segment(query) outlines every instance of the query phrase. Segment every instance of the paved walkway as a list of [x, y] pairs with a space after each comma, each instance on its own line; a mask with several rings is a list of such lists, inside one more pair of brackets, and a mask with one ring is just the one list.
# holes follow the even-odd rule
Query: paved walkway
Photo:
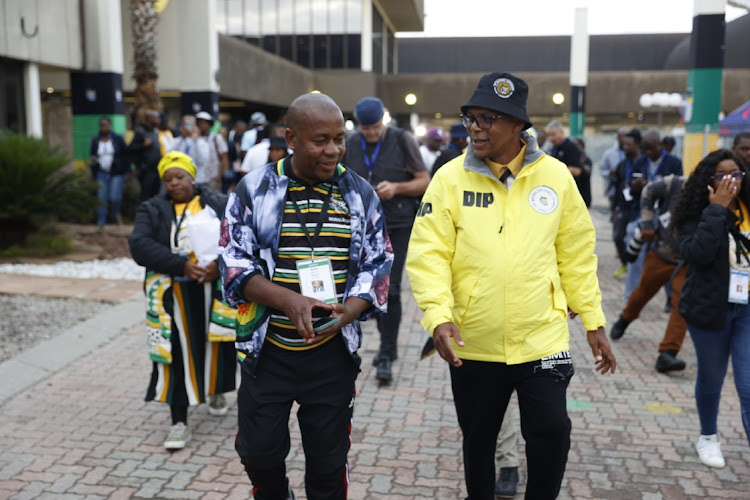
[[[135, 289], [116, 294], [120, 302], [61, 336], [0, 365], [0, 499], [122, 499], [126, 498], [249, 499], [251, 489], [233, 449], [236, 408], [234, 400], [228, 417], [211, 417], [204, 406], [190, 410], [194, 438], [187, 448], [170, 454], [161, 447], [170, 421], [166, 406], [142, 402], [150, 372], [140, 320], [144, 309]], [[750, 498], [750, 450], [742, 428], [737, 397], [730, 377], [724, 391], [719, 424], [728, 467], [716, 471], [699, 464], [693, 445], [699, 426], [692, 395], [696, 356], [688, 339], [681, 354], [689, 366], [684, 372], [668, 376], [655, 373], [653, 367], [666, 318], [661, 294], [615, 346], [619, 364], [616, 376], [597, 376], [579, 321], [572, 322], [572, 349], [577, 372], [569, 388], [569, 406], [573, 427], [573, 442], [560, 499], [633, 499]], [[352, 499], [464, 499], [460, 436], [452, 403], [447, 365], [436, 356], [418, 361], [425, 335], [418, 322], [420, 315], [411, 296], [406, 296], [399, 360], [395, 365], [394, 382], [390, 387], [378, 387], [370, 361], [377, 345], [373, 324], [367, 324], [350, 454]], [[615, 261], [606, 218], [594, 211], [594, 219], [600, 231], [600, 277], [608, 320], [614, 322], [622, 305], [622, 283], [611, 279]], [[288, 461], [289, 475], [299, 498], [305, 498], [303, 487], [304, 462], [296, 422], [292, 422], [293, 447]], [[81, 297], [102, 298], [102, 282], [65, 279], [59, 292]], [[0, 276], [3, 293], [41, 293], [51, 288], [13, 289], [13, 277]]]

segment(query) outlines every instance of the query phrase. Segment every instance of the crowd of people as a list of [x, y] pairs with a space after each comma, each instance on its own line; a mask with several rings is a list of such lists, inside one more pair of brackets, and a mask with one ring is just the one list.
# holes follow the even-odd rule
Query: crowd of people
[[621, 341], [648, 301], [665, 288], [669, 315], [654, 367], [663, 374], [686, 368], [677, 356], [688, 331], [697, 351], [696, 403], [700, 420], [695, 446], [701, 462], [711, 467], [724, 467], [716, 423], [721, 389], [731, 356], [746, 434], [750, 435], [750, 305], [750, 181], [745, 176], [750, 160], [750, 133], [736, 136], [732, 150], [713, 151], [686, 177], [680, 160], [669, 152], [675, 143], [655, 130], [618, 129], [617, 144], [605, 153], [599, 166], [604, 179], [623, 289], [624, 307], [606, 335], [597, 274], [594, 227], [590, 213], [592, 164], [582, 139], [568, 136], [558, 120], [534, 130], [526, 108], [529, 86], [514, 74], [497, 72], [484, 75], [459, 112], [461, 120], [447, 131], [432, 127], [420, 143], [410, 131], [384, 124], [385, 104], [376, 97], [363, 97], [355, 107], [356, 132], [347, 131], [340, 107], [326, 94], [302, 94], [273, 124], [260, 112], [234, 124], [226, 137], [217, 131], [215, 116], [203, 111], [182, 117], [173, 135], [164, 116], [148, 110], [128, 146], [104, 118], [90, 148], [102, 204], [96, 218], [100, 226], [119, 215], [123, 176], [134, 162], [142, 196], [130, 242], [133, 258], [145, 268], [147, 347], [154, 366], [145, 399], [169, 403], [172, 423], [163, 446], [179, 450], [191, 440], [187, 408], [206, 402], [214, 416], [227, 414], [226, 392], [237, 390], [238, 433], [235, 446], [257, 499], [294, 499], [284, 464], [291, 445], [288, 422], [293, 402], [299, 403], [298, 417], [306, 459], [305, 489], [310, 499], [346, 498], [349, 472], [347, 461], [362, 339], [361, 321], [376, 318], [380, 343], [372, 362], [380, 384], [392, 384], [401, 318], [401, 286], [405, 270], [430, 337], [423, 353], [437, 352], [449, 367], [458, 425], [462, 431], [465, 480], [469, 498], [514, 497], [518, 480], [517, 432], [507, 403], [516, 393], [527, 460], [526, 499], [556, 498], [560, 490], [570, 446], [571, 426], [566, 407], [566, 389], [576, 370], [569, 348], [568, 319], [581, 318], [597, 372], [615, 374], [617, 363], [608, 341]]

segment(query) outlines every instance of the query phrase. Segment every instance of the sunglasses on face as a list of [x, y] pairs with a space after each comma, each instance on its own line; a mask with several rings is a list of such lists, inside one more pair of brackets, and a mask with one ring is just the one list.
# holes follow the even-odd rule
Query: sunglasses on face
[[722, 181], [725, 176], [728, 175], [732, 177], [732, 178], [736, 180], [740, 180], [744, 178], [745, 174], [746, 173], [741, 171], [737, 170], [739, 171], [735, 171], [730, 174], [718, 174], [714, 175], [714, 178], [716, 182], [718, 182]]
[[462, 115], [460, 116], [462, 124], [463, 124], [467, 130], [471, 127], [472, 123], [476, 123], [479, 128], [483, 130], [486, 130], [490, 128], [496, 119], [500, 118], [505, 115], [500, 114], [494, 115], [485, 115], [475, 116], [468, 114], [466, 115]]

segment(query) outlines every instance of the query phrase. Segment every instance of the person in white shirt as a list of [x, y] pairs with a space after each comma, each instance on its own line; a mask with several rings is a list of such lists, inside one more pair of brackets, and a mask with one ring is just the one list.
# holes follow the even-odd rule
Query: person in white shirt
[[267, 126], [268, 122], [264, 113], [260, 112], [256, 112], [251, 115], [250, 122], [250, 128], [243, 133], [241, 144], [241, 153], [243, 160], [249, 149], [258, 143], [258, 136], [262, 129]]
[[200, 185], [205, 184], [210, 180], [205, 171], [210, 151], [208, 142], [200, 136], [200, 131], [197, 126], [195, 116], [191, 115], [186, 115], [182, 117], [180, 125], [180, 136], [175, 139], [170, 146], [170, 151], [179, 151], [184, 153], [191, 157], [197, 168], [197, 173], [195, 177], [196, 184]]
[[227, 143], [222, 135], [211, 131], [214, 123], [214, 117], [207, 112], [203, 111], [196, 114], [196, 122], [202, 138], [208, 143], [209, 153], [207, 161], [204, 170], [205, 185], [214, 193], [218, 193], [221, 188], [221, 179], [224, 173], [229, 169], [228, 152], [228, 147]]
[[242, 162], [241, 171], [245, 174], [262, 167], [268, 163], [270, 141], [270, 137], [285, 136], [286, 125], [274, 123], [268, 126], [267, 136], [257, 144], [248, 150]]

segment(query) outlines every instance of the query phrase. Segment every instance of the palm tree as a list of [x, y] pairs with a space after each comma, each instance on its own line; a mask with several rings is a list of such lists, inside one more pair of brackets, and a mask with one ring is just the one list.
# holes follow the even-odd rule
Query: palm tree
[[131, 110], [131, 119], [134, 127], [142, 121], [146, 110], [153, 109], [161, 112], [163, 107], [159, 97], [157, 86], [158, 75], [156, 63], [157, 57], [157, 36], [158, 14], [155, 7], [155, 0], [131, 0], [131, 22], [133, 39], [134, 71], [133, 77], [136, 81], [135, 96], [135, 102]]

